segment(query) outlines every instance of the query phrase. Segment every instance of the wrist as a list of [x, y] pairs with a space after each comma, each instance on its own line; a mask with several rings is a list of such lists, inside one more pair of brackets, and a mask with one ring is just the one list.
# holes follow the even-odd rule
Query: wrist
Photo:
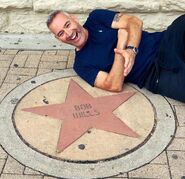
[[131, 45], [127, 45], [129, 46], [126, 46], [126, 51], [127, 49], [130, 50], [136, 55], [138, 54], [139, 50], [137, 47]]

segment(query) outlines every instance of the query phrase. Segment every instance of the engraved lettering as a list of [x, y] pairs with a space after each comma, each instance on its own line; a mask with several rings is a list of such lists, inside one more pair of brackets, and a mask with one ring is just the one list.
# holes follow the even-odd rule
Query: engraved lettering
[[94, 109], [93, 108], [91, 104], [87, 103], [88, 104], [84, 104], [74, 105], [74, 111], [76, 112], [72, 113], [74, 119], [83, 118], [87, 118], [95, 116], [100, 115], [100, 111], [99, 113], [98, 110]]

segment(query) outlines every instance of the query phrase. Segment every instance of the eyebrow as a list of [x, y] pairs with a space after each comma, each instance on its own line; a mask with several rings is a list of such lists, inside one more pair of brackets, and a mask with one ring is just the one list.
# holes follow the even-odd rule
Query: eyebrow
[[[70, 20], [66, 21], [66, 22], [63, 27], [67, 27], [65, 26], [71, 21]], [[58, 37], [59, 35], [62, 31], [62, 30], [58, 32], [57, 35]]]

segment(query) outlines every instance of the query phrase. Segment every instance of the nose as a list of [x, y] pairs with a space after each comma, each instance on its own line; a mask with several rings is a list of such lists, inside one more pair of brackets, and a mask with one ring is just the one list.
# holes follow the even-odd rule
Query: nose
[[70, 37], [72, 34], [72, 30], [70, 29], [65, 29], [65, 33], [67, 37]]

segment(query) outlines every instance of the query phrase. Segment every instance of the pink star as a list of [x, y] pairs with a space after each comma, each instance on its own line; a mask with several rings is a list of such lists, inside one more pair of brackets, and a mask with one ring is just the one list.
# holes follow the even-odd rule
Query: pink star
[[65, 103], [60, 104], [56, 104], [44, 106], [35, 107], [22, 109], [22, 110], [44, 116], [52, 118], [59, 119], [63, 121], [60, 131], [57, 147], [57, 151], [61, 152], [67, 148], [71, 144], [79, 138], [90, 129], [93, 128], [128, 136], [133, 137], [139, 137], [139, 135], [130, 128], [122, 121], [118, 118], [112, 113], [117, 107], [134, 95], [134, 92], [126, 92], [118, 94], [111, 96], [106, 96], [94, 98], [78, 85], [75, 81], [71, 80], [69, 84], [67, 95]]

